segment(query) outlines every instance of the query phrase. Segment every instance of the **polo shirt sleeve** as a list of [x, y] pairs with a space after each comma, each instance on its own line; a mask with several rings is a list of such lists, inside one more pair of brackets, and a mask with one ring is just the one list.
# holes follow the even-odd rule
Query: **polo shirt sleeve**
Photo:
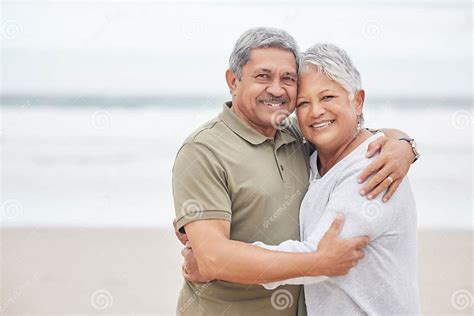
[[199, 220], [214, 219], [231, 220], [231, 202], [227, 182], [226, 171], [214, 153], [205, 144], [194, 142], [183, 144], [177, 155], [173, 169], [172, 178], [172, 183], [175, 212], [178, 229], [184, 233], [184, 226], [189, 223]]

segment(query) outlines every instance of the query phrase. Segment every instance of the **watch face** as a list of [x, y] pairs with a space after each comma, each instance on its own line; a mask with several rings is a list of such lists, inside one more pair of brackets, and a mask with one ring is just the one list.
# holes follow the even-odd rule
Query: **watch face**
[[412, 148], [417, 158], [420, 155], [418, 149], [417, 150], [417, 145], [414, 139], [411, 142]]

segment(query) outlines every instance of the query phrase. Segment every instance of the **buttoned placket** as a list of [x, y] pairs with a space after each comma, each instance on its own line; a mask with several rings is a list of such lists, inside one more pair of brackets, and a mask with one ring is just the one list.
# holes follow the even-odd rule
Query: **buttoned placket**
[[285, 171], [282, 161], [281, 163], [278, 157], [278, 150], [282, 149], [283, 146], [287, 144], [286, 143], [282, 138], [282, 136], [278, 131], [275, 140], [271, 139], [268, 139], [268, 141], [271, 145], [272, 147], [272, 151], [274, 156], [275, 162], [281, 178], [283, 182], [287, 182], [284, 180], [286, 179], [285, 175]]
[[277, 152], [278, 150], [281, 146], [277, 148], [273, 139], [268, 139], [267, 143], [268, 142], [271, 146], [272, 147], [272, 151], [277, 168], [279, 172], [281, 180], [284, 182], [285, 180], [283, 174], [284, 169], [283, 165], [279, 161]]

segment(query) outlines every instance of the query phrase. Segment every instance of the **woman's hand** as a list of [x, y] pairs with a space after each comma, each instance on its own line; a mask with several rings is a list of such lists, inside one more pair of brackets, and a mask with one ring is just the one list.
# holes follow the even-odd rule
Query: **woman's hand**
[[182, 274], [185, 279], [191, 282], [207, 282], [211, 281], [206, 279], [200, 274], [198, 265], [196, 260], [190, 243], [186, 234], [179, 232], [177, 225], [176, 218], [173, 221], [173, 226], [175, 234], [178, 239], [185, 247], [181, 250], [181, 254], [184, 258], [184, 262], [182, 265]]
[[182, 274], [185, 279], [191, 282], [198, 283], [206, 283], [212, 280], [207, 279], [201, 275], [194, 253], [191, 246], [189, 240], [186, 244], [186, 246], [182, 249], [181, 253], [184, 259], [184, 263], [182, 265]]
[[387, 202], [392, 196], [407, 173], [415, 157], [410, 145], [407, 141], [382, 136], [368, 145], [367, 157], [372, 157], [376, 152], [380, 150], [380, 154], [378, 158], [369, 165], [361, 174], [359, 178], [359, 183], [365, 182], [369, 176], [375, 174], [366, 184], [361, 191], [361, 195], [367, 195], [367, 199], [372, 199], [378, 196], [383, 191], [387, 190], [383, 197], [383, 202]]

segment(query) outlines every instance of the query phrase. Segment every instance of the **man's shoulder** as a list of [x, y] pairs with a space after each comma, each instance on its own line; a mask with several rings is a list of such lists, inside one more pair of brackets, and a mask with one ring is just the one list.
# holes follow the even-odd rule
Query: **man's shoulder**
[[227, 151], [229, 143], [232, 143], [233, 136], [234, 136], [232, 131], [218, 115], [216, 117], [204, 123], [198, 127], [185, 138], [176, 155], [183, 155], [184, 151], [186, 156], [190, 156], [203, 155], [207, 157], [211, 156], [220, 157], [223, 152]]
[[196, 163], [196, 161], [204, 161], [208, 162], [216, 160], [217, 154], [215, 150], [215, 141], [216, 137], [222, 129], [223, 122], [218, 116], [201, 125], [188, 135], [181, 145], [176, 154], [175, 164], [173, 168], [174, 171], [182, 169], [188, 170], [188, 165]]
[[210, 143], [216, 139], [220, 135], [225, 132], [227, 128], [223, 122], [219, 117], [216, 117], [204, 123], [198, 127], [192, 132], [187, 136], [183, 143], [183, 145], [190, 143], [204, 143], [202, 144]]

